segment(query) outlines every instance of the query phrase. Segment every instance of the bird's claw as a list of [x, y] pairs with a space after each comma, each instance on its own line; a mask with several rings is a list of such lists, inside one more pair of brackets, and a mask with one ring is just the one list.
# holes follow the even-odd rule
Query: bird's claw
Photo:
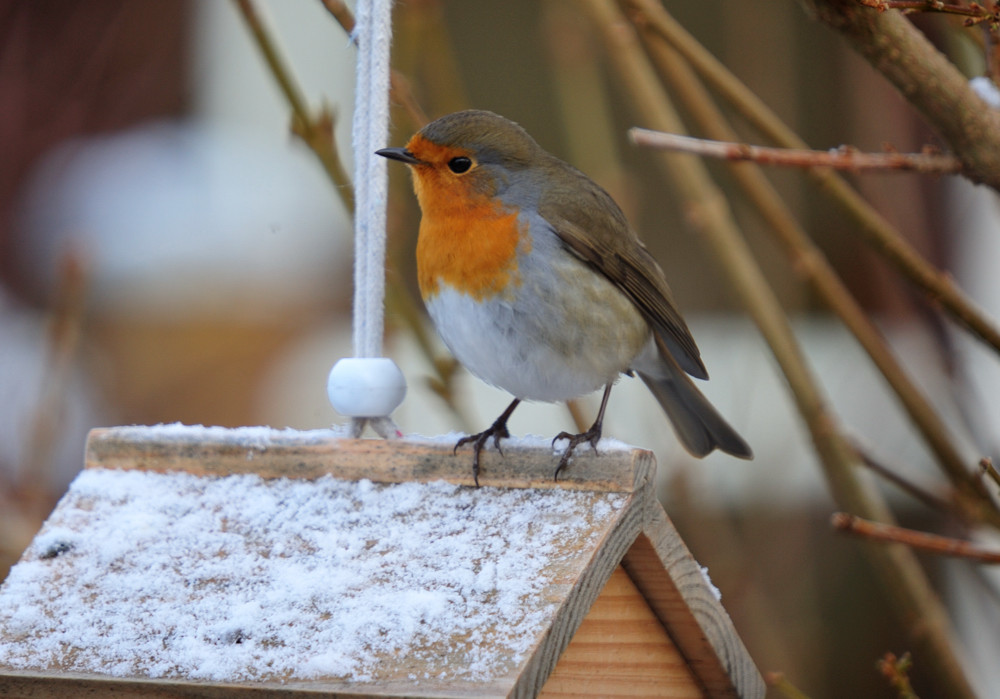
[[597, 451], [597, 445], [601, 437], [601, 428], [597, 425], [595, 425], [585, 432], [577, 434], [572, 434], [564, 431], [559, 433], [552, 441], [553, 448], [556, 442], [562, 439], [566, 439], [569, 443], [560, 460], [555, 470], [553, 478], [557, 482], [560, 473], [568, 464], [573, 452], [578, 445], [585, 443], [589, 443], [596, 455]]
[[473, 476], [476, 487], [479, 487], [478, 477], [480, 469], [480, 454], [488, 440], [492, 437], [494, 445], [498, 452], [503, 455], [500, 440], [510, 436], [505, 424], [499, 424], [494, 423], [491, 427], [479, 433], [460, 438], [453, 449], [453, 454], [457, 454], [458, 448], [464, 444], [473, 443], [474, 447], [473, 464]]

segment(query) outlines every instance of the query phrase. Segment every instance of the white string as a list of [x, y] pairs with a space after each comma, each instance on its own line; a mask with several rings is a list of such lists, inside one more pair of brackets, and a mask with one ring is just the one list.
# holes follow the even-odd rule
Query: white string
[[[387, 169], [385, 159], [375, 155], [375, 151], [387, 145], [389, 126], [389, 98], [392, 0], [358, 0], [354, 36], [358, 51], [354, 112], [352, 127], [353, 152], [355, 167], [355, 251], [353, 321], [353, 341], [355, 358], [379, 358], [382, 353], [384, 324], [385, 266], [385, 236], [387, 189]], [[370, 417], [355, 417], [352, 421], [353, 436], [359, 437], [368, 423], [384, 438], [401, 434], [388, 415]]]
[[387, 172], [385, 159], [374, 154], [387, 144], [389, 124], [389, 65], [391, 38], [391, 0], [359, 0], [354, 36], [358, 46], [358, 54], [354, 112], [352, 130], [355, 171], [355, 293], [353, 310], [354, 330], [354, 353], [356, 357], [378, 357], [382, 354], [383, 324], [386, 203], [387, 197]]

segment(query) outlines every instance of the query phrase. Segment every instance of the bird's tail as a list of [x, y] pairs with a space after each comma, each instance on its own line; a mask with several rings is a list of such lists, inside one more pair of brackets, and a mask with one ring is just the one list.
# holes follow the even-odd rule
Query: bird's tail
[[716, 448], [738, 458], [753, 459], [753, 452], [749, 446], [718, 412], [692, 381], [670, 358], [661, 364], [667, 370], [654, 375], [637, 370], [638, 374], [656, 398], [668, 416], [680, 441], [691, 454], [701, 459]]

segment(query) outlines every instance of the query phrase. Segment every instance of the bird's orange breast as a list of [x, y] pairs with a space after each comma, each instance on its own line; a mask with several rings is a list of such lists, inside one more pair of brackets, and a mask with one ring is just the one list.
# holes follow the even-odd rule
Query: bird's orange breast
[[423, 298], [430, 298], [439, 292], [442, 284], [480, 300], [507, 292], [520, 283], [517, 267], [518, 248], [528, 244], [522, 232], [517, 212], [496, 199], [483, 194], [470, 185], [451, 179], [442, 182], [441, 178], [449, 176], [431, 168], [416, 166], [414, 174], [415, 188], [422, 212], [417, 247], [418, 281]]

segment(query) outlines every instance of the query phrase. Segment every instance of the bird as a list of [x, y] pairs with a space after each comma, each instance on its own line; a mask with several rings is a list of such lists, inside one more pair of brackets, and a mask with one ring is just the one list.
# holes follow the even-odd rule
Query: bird
[[604, 389], [594, 425], [579, 435], [561, 431], [552, 441], [568, 440], [554, 473], [556, 481], [578, 446], [588, 443], [596, 453], [612, 385], [623, 375], [640, 377], [662, 407], [683, 447], [699, 459], [716, 449], [742, 459], [753, 459], [753, 451], [699, 390], [692, 378], [709, 379], [698, 348], [675, 302], [662, 270], [610, 195], [584, 173], [546, 151], [517, 123], [487, 110], [464, 110], [440, 117], [420, 129], [404, 146], [379, 149], [376, 154], [408, 165], [421, 213], [416, 248], [418, 285], [425, 307], [445, 345], [457, 360], [480, 379], [513, 395], [513, 400], [487, 430], [460, 438], [454, 449], [473, 444], [473, 479], [479, 485], [480, 455], [490, 440], [502, 455], [501, 440], [511, 437], [506, 422], [521, 401], [562, 402]]

